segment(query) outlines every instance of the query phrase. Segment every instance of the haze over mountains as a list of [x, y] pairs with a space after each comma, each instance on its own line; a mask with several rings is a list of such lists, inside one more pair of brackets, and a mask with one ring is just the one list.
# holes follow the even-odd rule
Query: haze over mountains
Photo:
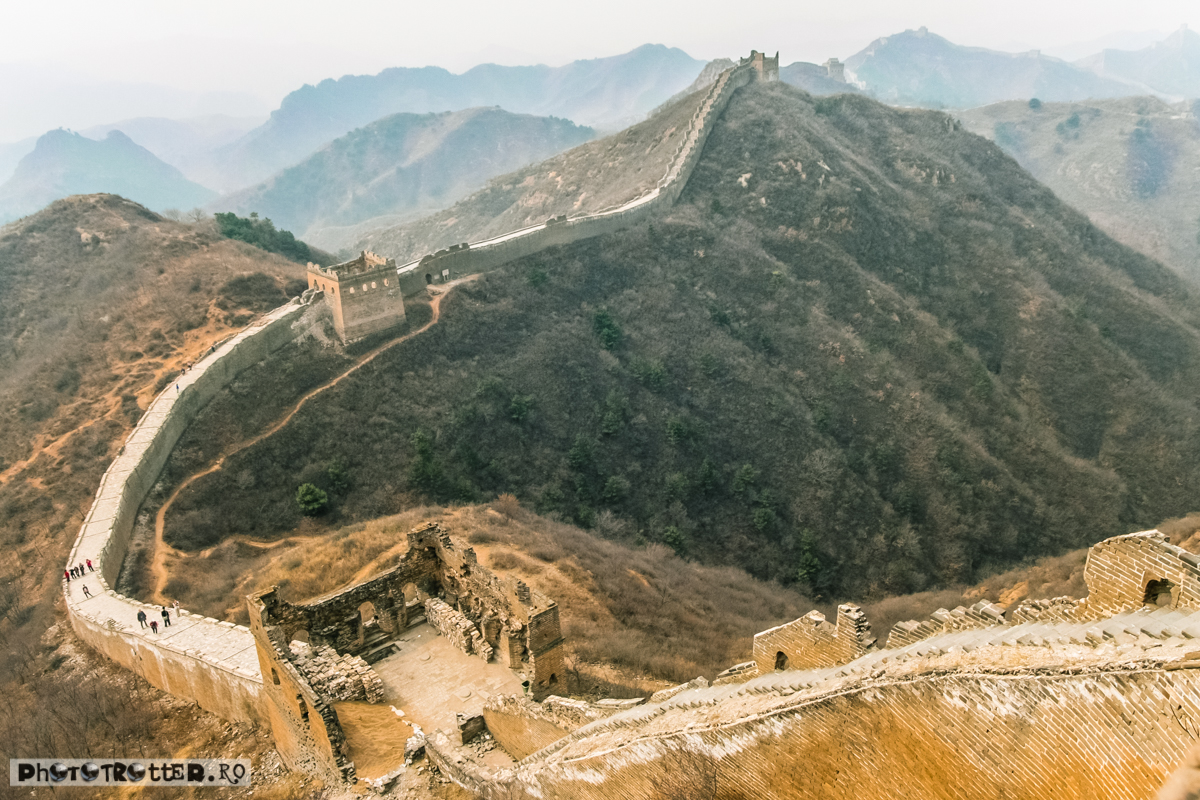
[[297, 165], [285, 169], [261, 185], [219, 200], [214, 207], [243, 214], [255, 211], [312, 243], [335, 250], [346, 244], [347, 228], [370, 220], [376, 227], [442, 208], [483, 185], [488, 178], [534, 163], [593, 138], [594, 131], [563, 119], [513, 114], [498, 108], [483, 108], [423, 115], [407, 113], [391, 115], [340, 137]]
[[[388, 69], [376, 75], [350, 76], [305, 86], [289, 94], [266, 122], [253, 128], [253, 118], [211, 117], [186, 119], [140, 118], [90, 128], [83, 133], [96, 139], [116, 129], [195, 183], [231, 196], [212, 207], [257, 212], [328, 247], [339, 246], [417, 214], [443, 208], [497, 174], [519, 168], [580, 141], [550, 137], [526, 146], [514, 128], [477, 126], [474, 137], [451, 136], [436, 147], [383, 155], [388, 137], [400, 135], [393, 123], [384, 136], [383, 117], [495, 106], [510, 114], [550, 115], [603, 130], [624, 127], [666, 102], [708, 84], [729, 59], [703, 63], [677, 49], [648, 44], [622, 55], [552, 67], [506, 67], [483, 64], [457, 76], [438, 67]], [[816, 95], [860, 92], [894, 104], [966, 109], [1008, 99], [1072, 100], [1126, 96], [1132, 92], [1200, 95], [1200, 37], [1184, 28], [1150, 47], [1135, 51], [1106, 50], [1072, 64], [1036, 53], [1013, 54], [957, 45], [923, 28], [879, 39], [846, 61], [846, 83], [822, 66], [798, 61], [781, 67], [781, 79]], [[0, 194], [6, 220], [72, 190], [126, 192], [132, 178], [122, 180], [103, 162], [84, 168], [84, 149], [74, 149], [72, 167], [38, 160]], [[192, 206], [199, 191], [181, 191], [178, 176], [144, 162], [136, 168], [137, 199], [157, 209]], [[0, 176], [33, 148], [31, 140], [0, 146]], [[93, 177], [72, 183], [53, 176], [68, 173]], [[554, 127], [553, 118], [537, 124]]]
[[846, 60], [847, 71], [865, 90], [884, 102], [942, 108], [970, 108], [1006, 100], [1038, 98], [1044, 101], [1073, 101], [1155, 93], [1174, 99], [1200, 97], [1200, 36], [1184, 27], [1162, 41], [1135, 52], [1109, 49], [1071, 63], [1033, 51], [1013, 54], [958, 45], [924, 28], [882, 37]]
[[425, 113], [497, 105], [513, 113], [564, 117], [582, 125], [613, 130], [639, 121], [645, 114], [692, 82], [705, 63], [677, 49], [656, 45], [647, 45], [615, 57], [573, 62], [557, 69], [545, 66], [508, 67], [485, 63], [458, 76], [438, 67], [388, 69], [374, 76], [350, 76], [306, 86], [288, 95], [266, 123], [236, 143], [218, 151], [204, 183], [225, 192], [260, 180], [289, 165], [297, 162], [322, 145], [354, 129], [398, 112]]
[[1038, 97], [1049, 101], [1121, 96], [1130, 93], [1127, 86], [1034, 51], [1024, 54], [1013, 54], [957, 45], [925, 29], [879, 38], [866, 48], [845, 61], [847, 70], [875, 96], [884, 102], [932, 107], [968, 108], [1009, 99]]
[[1200, 98], [1200, 35], [1184, 26], [1165, 39], [1150, 46], [1136, 51], [1106, 49], [1097, 54], [1081, 59], [1077, 64], [1102, 76], [1112, 78], [1146, 90], [1186, 98]]
[[120, 131], [113, 130], [100, 142], [69, 131], [50, 131], [39, 139], [33, 151], [22, 159], [12, 177], [0, 185], [0, 224], [34, 212], [55, 200], [72, 195], [105, 192], [117, 194], [158, 211], [170, 208], [194, 208], [215, 199], [216, 193], [186, 179], [180, 171], [162, 161]]
[[1151, 96], [1075, 103], [1043, 103], [1034, 109], [1028, 102], [1011, 101], [955, 113], [970, 130], [994, 140], [1023, 167], [1112, 236], [1192, 279], [1200, 282], [1200, 128], [1195, 105], [1168, 104]]

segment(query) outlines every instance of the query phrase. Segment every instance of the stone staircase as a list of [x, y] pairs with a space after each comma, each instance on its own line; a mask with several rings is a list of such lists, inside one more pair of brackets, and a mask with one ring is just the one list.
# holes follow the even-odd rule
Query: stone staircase
[[1105, 618], [1086, 620], [1051, 619], [1008, 625], [1001, 621], [986, 627], [949, 631], [897, 647], [872, 651], [849, 663], [829, 668], [772, 672], [741, 683], [721, 684], [682, 691], [664, 702], [646, 704], [587, 725], [527, 758], [523, 764], [546, 759], [565, 746], [596, 734], [638, 727], [669, 712], [717, 705], [740, 697], [772, 694], [787, 696], [800, 692], [817, 695], [850, 677], [875, 677], [887, 666], [953, 653], [969, 653], [982, 647], [1050, 647], [1071, 645], [1094, 648], [1107, 644], [1147, 649], [1169, 642], [1177, 644], [1200, 638], [1200, 610], [1175, 610], [1146, 607]]

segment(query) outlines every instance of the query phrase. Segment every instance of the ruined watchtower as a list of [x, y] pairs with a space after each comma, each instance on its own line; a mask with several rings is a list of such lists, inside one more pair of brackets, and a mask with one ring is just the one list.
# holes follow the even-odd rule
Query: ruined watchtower
[[748, 58], [742, 59], [740, 63], [744, 65], [749, 63], [755, 71], [757, 80], [770, 82], [779, 80], [779, 56], [778, 51], [774, 57], [770, 57], [753, 49]]
[[350, 343], [401, 324], [405, 321], [405, 312], [394, 259], [386, 259], [368, 251], [362, 251], [359, 257], [343, 263], [324, 268], [312, 263], [307, 264], [309, 287], [323, 291], [332, 313], [337, 333], [344, 343]]

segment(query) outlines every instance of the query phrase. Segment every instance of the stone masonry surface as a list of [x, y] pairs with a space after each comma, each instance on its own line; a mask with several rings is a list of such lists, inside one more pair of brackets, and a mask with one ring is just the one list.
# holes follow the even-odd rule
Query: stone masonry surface
[[[262, 702], [281, 758], [290, 766], [337, 780], [351, 780], [355, 773], [334, 704], [336, 700], [386, 700], [382, 681], [366, 663], [376, 652], [387, 656], [412, 625], [425, 620], [456, 649], [489, 662], [498, 652], [502, 666], [527, 675], [532, 696], [546, 697], [561, 667], [562, 641], [556, 603], [516, 580], [501, 578], [479, 564], [473, 549], [459, 544], [435, 522], [410, 531], [407, 550], [394, 567], [372, 578], [299, 604], [286, 602], [274, 587], [247, 599], [251, 630], [264, 680]], [[468, 739], [484, 722], [474, 714], [464, 723]], [[407, 694], [408, 687], [398, 687], [399, 695]]]
[[[155, 399], [127, 439], [121, 452], [104, 475], [67, 563], [76, 564], [90, 558], [98, 572], [63, 584], [69, 619], [80, 638], [108, 657], [147, 679], [152, 685], [195, 702], [207, 710], [229, 719], [258, 721], [261, 678], [253, 640], [247, 628], [181, 611], [157, 635], [139, 626], [136, 613], [144, 610], [149, 618], [158, 621], [160, 609], [121, 595], [112, 590], [126, 554], [138, 509], [155, 482], [176, 441], [201, 408], [239, 372], [258, 363], [312, 325], [322, 309], [294, 301], [268, 314], [209, 353]], [[85, 585], [92, 597], [83, 596]]]
[[[711, 794], [715, 785], [730, 797], [797, 798], [1148, 798], [1200, 736], [1200, 608], [1172, 604], [1171, 588], [1161, 583], [1192, 564], [1193, 556], [1168, 544], [1157, 530], [1102, 541], [1088, 555], [1088, 603], [1060, 599], [1022, 604], [1026, 619], [1013, 625], [986, 602], [959, 613], [939, 611], [929, 636], [867, 652], [848, 662], [822, 668], [769, 670], [742, 682], [678, 687], [645, 704], [578, 727], [557, 741], [523, 757], [514, 770], [488, 770], [445, 750], [440, 739], [430, 742], [431, 756], [462, 783], [489, 797], [639, 798]], [[493, 713], [505, 738], [538, 743], [554, 733], [545, 714], [524, 710], [518, 703], [495, 703]], [[1114, 593], [1106, 581], [1111, 574], [1127, 581], [1129, 573], [1147, 581]], [[1099, 612], [1090, 599], [1119, 597]], [[811, 647], [826, 650], [826, 639], [813, 639]]]
[[[1028, 601], [1007, 612], [985, 601], [894, 626], [885, 648], [877, 649], [860, 609], [841, 606], [836, 626], [813, 614], [759, 635], [753, 663], [732, 668], [710, 687], [698, 681], [661, 693], [655, 702], [632, 706], [613, 700], [578, 709], [568, 701], [488, 703], [483, 715], [521, 759], [514, 769], [496, 770], [471, 761], [440, 731], [428, 737], [427, 753], [445, 775], [485, 797], [635, 798], [713, 793], [770, 798], [1145, 798], [1200, 737], [1200, 558], [1169, 544], [1157, 530], [1108, 539], [1092, 548], [1085, 571], [1089, 597]], [[429, 616], [460, 639], [460, 646], [531, 675], [535, 697], [546, 697], [563, 667], [557, 605], [517, 582], [501, 581], [437, 528], [414, 531], [404, 563], [388, 573], [302, 605], [286, 604], [270, 592], [249, 599], [251, 628], [180, 612], [157, 636], [139, 629], [137, 611], [158, 612], [110, 589], [122, 565], [136, 513], [180, 434], [210, 398], [234, 376], [306, 330], [331, 302], [330, 291], [321, 305], [290, 302], [229, 340], [156, 398], [105, 475], [70, 556], [71, 565], [90, 558], [99, 572], [63, 585], [69, 617], [80, 638], [149, 681], [222, 716], [269, 724], [287, 764], [345, 782], [356, 777], [332, 701], [342, 696], [378, 701], [382, 692], [366, 661], [414, 620]], [[708, 88], [668, 173], [653, 192], [589, 217], [556, 220], [479, 243], [449, 248], [399, 268], [364, 252], [362, 268], [395, 274], [403, 293], [494, 267], [545, 248], [620, 229], [675, 201], [733, 90], [754, 79], [772, 80], [778, 61], [754, 52]]]

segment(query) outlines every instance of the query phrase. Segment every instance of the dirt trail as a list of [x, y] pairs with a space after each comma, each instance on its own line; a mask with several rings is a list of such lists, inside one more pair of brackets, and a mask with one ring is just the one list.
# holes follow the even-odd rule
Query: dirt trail
[[164, 542], [165, 517], [168, 510], [184, 489], [200, 478], [221, 469], [226, 460], [239, 452], [260, 442], [282, 429], [310, 399], [333, 387], [384, 352], [423, 333], [436, 325], [440, 318], [440, 303], [455, 286], [474, 280], [477, 276], [469, 276], [435, 288], [441, 292], [434, 294], [430, 302], [431, 318], [425, 325], [398, 338], [383, 344], [367, 353], [338, 376], [304, 394], [285, 416], [265, 431], [236, 445], [221, 455], [211, 466], [188, 477], [181, 482], [158, 510], [155, 520], [155, 535], [153, 555], [150, 567], [153, 587], [149, 600], [160, 605], [165, 602], [163, 591], [169, 577], [165, 562], [168, 555], [181, 553]]

